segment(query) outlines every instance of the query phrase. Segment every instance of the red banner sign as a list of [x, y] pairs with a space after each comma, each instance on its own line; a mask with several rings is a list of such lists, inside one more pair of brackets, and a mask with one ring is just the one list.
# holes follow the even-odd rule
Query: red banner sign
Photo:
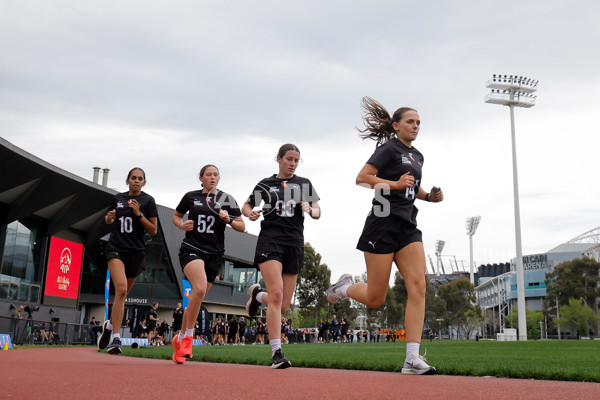
[[77, 299], [78, 295], [83, 253], [83, 245], [55, 237], [51, 237], [45, 288], [45, 295], [73, 299]]

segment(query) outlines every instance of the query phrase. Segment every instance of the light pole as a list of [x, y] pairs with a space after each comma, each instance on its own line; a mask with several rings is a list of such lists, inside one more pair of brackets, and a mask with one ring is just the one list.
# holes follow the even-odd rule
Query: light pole
[[520, 216], [518, 184], [517, 161], [514, 116], [514, 107], [522, 107], [529, 108], [534, 106], [536, 98], [533, 94], [537, 89], [538, 81], [530, 79], [525, 77], [513, 75], [493, 75], [492, 79], [487, 82], [486, 87], [492, 89], [491, 94], [485, 97], [485, 103], [505, 105], [509, 107], [510, 111], [512, 146], [513, 175], [514, 193], [515, 234], [516, 244], [516, 264], [517, 286], [519, 340], [527, 341], [527, 336], [524, 281], [521, 237]]
[[469, 237], [470, 251], [470, 280], [471, 284], [475, 285], [474, 282], [474, 272], [473, 249], [473, 243], [472, 238], [476, 231], [480, 221], [481, 217], [476, 215], [475, 217], [471, 217], [467, 218], [466, 223], [466, 230]]
[[[436, 242], [435, 254], [436, 256], [437, 274], [435, 275], [439, 276], [440, 275], [440, 271], [441, 253], [444, 247], [446, 241], [438, 240]], [[445, 270], [444, 273], [445, 275]]]

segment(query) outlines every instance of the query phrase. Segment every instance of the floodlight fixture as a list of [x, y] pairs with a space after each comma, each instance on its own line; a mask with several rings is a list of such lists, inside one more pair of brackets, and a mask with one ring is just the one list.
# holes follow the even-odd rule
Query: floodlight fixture
[[537, 97], [532, 94], [536, 92], [539, 81], [526, 77], [521, 77], [517, 80], [511, 79], [507, 80], [505, 74], [503, 80], [495, 79], [495, 75], [486, 83], [486, 87], [492, 89], [503, 89], [503, 94], [493, 92], [484, 98], [486, 103], [504, 105], [509, 107], [510, 111], [511, 134], [512, 138], [513, 183], [514, 187], [515, 238], [516, 244], [516, 274], [517, 280], [518, 330], [519, 340], [527, 341], [527, 334], [524, 281], [522, 251], [519, 197], [515, 131], [514, 114], [514, 107], [530, 108], [534, 106]]
[[475, 217], [470, 217], [466, 219], [466, 230], [469, 237], [470, 257], [470, 280], [471, 284], [475, 285], [474, 278], [474, 271], [473, 248], [473, 242], [472, 238], [476, 231], [482, 216], [473, 216]]

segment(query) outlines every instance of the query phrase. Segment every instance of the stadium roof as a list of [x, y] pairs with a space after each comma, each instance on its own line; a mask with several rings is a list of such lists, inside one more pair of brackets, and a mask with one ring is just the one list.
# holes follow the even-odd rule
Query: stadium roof
[[109, 233], [111, 227], [103, 222], [103, 216], [116, 191], [74, 175], [28, 153], [0, 137], [0, 207], [1, 213], [6, 219], [6, 224], [25, 217], [33, 215], [48, 221], [48, 235], [53, 235], [61, 231], [73, 230], [81, 234], [87, 244]]

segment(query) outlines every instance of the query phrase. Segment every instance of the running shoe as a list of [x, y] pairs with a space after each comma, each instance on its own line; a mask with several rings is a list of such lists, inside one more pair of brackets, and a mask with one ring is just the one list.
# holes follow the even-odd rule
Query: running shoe
[[175, 335], [172, 340], [173, 350], [172, 361], [177, 364], [183, 364], [187, 360], [186, 357], [180, 356], [178, 352], [179, 352], [180, 347], [179, 336]]
[[110, 320], [106, 320], [108, 321], [105, 321], [102, 327], [102, 333], [100, 337], [97, 341], [98, 347], [100, 350], [105, 349], [109, 345], [112, 331], [107, 328], [109, 321]]
[[178, 344], [178, 348], [177, 352], [179, 356], [189, 358], [191, 359], [193, 357], [192, 353], [192, 349], [193, 339], [191, 336], [185, 336], [180, 340]]
[[346, 285], [352, 285], [353, 282], [351, 274], [344, 274], [339, 278], [337, 282], [329, 287], [327, 291], [327, 299], [330, 304], [333, 304], [342, 298], [341, 292], [339, 294], [339, 289]]
[[121, 347], [121, 343], [120, 338], [116, 337], [114, 337], [112, 341], [108, 346], [107, 349], [107, 353], [115, 355], [121, 354], [122, 352]]
[[420, 355], [416, 353], [413, 353], [413, 358], [411, 362], [405, 361], [404, 365], [402, 369], [402, 374], [419, 375], [433, 375], [437, 373], [436, 368], [428, 365], [425, 357]]
[[261, 303], [255, 298], [257, 294], [263, 291], [259, 284], [253, 284], [249, 289], [250, 297], [246, 305], [246, 309], [248, 316], [252, 317], [256, 314]]
[[274, 354], [272, 360], [272, 368], [275, 369], [284, 369], [292, 366], [291, 362], [285, 357], [281, 349], [277, 349]]

